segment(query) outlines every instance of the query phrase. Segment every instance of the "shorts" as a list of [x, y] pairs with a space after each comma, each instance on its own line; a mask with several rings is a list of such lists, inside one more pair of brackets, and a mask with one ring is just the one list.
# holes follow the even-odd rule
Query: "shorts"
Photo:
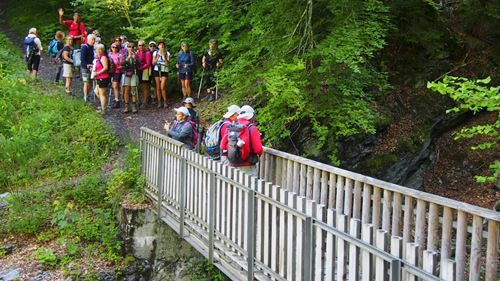
[[147, 83], [149, 81], [150, 75], [150, 69], [148, 68], [149, 69], [145, 69], [139, 74], [140, 82], [141, 83]]
[[81, 73], [82, 81], [84, 82], [88, 82], [92, 80], [91, 78], [91, 74], [89, 69], [85, 68], [81, 68]]
[[168, 73], [166, 72], [153, 71], [152, 74], [153, 77], [168, 77]]
[[111, 76], [111, 81], [113, 82], [117, 82], [119, 83], [121, 81], [122, 73], [112, 73]]
[[33, 71], [32, 70], [38, 71], [41, 57], [40, 55], [33, 55], [29, 61], [27, 61], [27, 67], [29, 71]]
[[96, 79], [97, 83], [100, 89], [101, 88], [107, 88], [110, 84], [111, 79], [110, 78], [106, 78], [104, 79]]
[[127, 86], [136, 87], [138, 84], [138, 76], [134, 74], [135, 75], [130, 76], [130, 77], [123, 74], [122, 79], [122, 86]]
[[63, 77], [68, 78], [72, 78], [73, 76], [73, 68], [72, 64], [63, 63]]
[[184, 73], [179, 73], [178, 77], [180, 78], [178, 79], [185, 80], [192, 80], [192, 76], [193, 76], [192, 72], [188, 72]]

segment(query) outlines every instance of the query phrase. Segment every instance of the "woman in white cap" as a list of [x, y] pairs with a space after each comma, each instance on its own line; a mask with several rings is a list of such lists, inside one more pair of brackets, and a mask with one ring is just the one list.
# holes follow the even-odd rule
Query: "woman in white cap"
[[[225, 136], [227, 137], [228, 132], [227, 128], [228, 124], [232, 124], [235, 123], [241, 110], [241, 108], [237, 105], [232, 105], [227, 108], [228, 111], [223, 115], [223, 116], [225, 120], [223, 124], [221, 126], [220, 133], [221, 141]], [[228, 153], [227, 150], [221, 149], [221, 163], [225, 165], [226, 165], [230, 164], [227, 158]]]
[[176, 114], [176, 120], [171, 124], [166, 120], [164, 127], [167, 132], [168, 136], [185, 144], [187, 148], [192, 149], [194, 148], [194, 142], [193, 140], [194, 136], [193, 132], [193, 128], [189, 120], [190, 114], [188, 108], [184, 107], [175, 108]]

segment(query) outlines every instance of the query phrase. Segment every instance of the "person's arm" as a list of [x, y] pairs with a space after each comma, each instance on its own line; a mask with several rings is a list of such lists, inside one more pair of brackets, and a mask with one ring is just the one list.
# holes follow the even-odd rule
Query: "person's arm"
[[73, 64], [73, 60], [72, 59], [69, 55], [69, 50], [64, 50], [63, 53], [63, 59], [66, 61], [71, 63], [72, 64]]
[[172, 138], [180, 141], [181, 140], [187, 137], [191, 137], [192, 139], [192, 131], [191, 126], [189, 123], [187, 123], [182, 124], [181, 132], [176, 132], [171, 129], [168, 131], [168, 135], [172, 137]]
[[191, 50], [189, 53], [190, 59], [190, 63], [188, 64], [188, 68], [191, 69], [192, 69], [195, 63], [196, 63], [193, 52]]
[[80, 38], [83, 42], [84, 40], [85, 39], [87, 35], [86, 33], [85, 24], [82, 22], [79, 23], [80, 33]]
[[205, 69], [207, 68], [206, 61], [206, 55], [203, 55], [202, 60], [202, 68]]
[[251, 129], [250, 127], [250, 135], [252, 148], [252, 152], [260, 156], [263, 152], [263, 147], [260, 133], [254, 124]]
[[145, 58], [146, 62], [143, 69], [147, 69], [151, 67], [151, 52], [147, 51], [145, 54]]
[[41, 41], [37, 36], [34, 40], [34, 41], [37, 46], [39, 50], [40, 51], [44, 50], [43, 49], [41, 42]]
[[63, 8], [59, 8], [58, 10], [59, 18], [59, 23], [62, 25], [64, 25], [63, 18], [64, 13], [64, 9]]

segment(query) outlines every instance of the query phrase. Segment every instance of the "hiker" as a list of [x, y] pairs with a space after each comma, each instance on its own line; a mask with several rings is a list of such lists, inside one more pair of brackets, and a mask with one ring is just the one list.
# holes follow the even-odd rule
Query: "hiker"
[[154, 69], [153, 62], [153, 55], [154, 53], [157, 49], [157, 45], [155, 41], [150, 41], [148, 45], [149, 45], [148, 50], [150, 51], [151, 55], [151, 74], [149, 80], [150, 91], [151, 103], [152, 105], [156, 104], [156, 87], [154, 91], [152, 91], [152, 87], [155, 87], [155, 79], [153, 76], [153, 67]]
[[41, 52], [43, 50], [40, 39], [37, 36], [37, 29], [33, 27], [29, 29], [29, 33], [24, 40], [24, 45], [26, 52], [26, 60], [28, 73], [32, 78], [37, 78], [38, 69], [40, 64]]
[[[168, 78], [168, 74], [170, 61], [170, 53], [166, 50], [165, 41], [163, 40], [159, 40], [158, 45], [158, 50], [155, 51], [152, 56], [153, 58], [152, 62], [154, 66], [153, 69], [153, 76], [155, 80], [156, 89], [157, 107], [160, 108], [166, 108], [167, 106], [166, 95], [167, 97], [166, 88], [166, 83]], [[163, 98], [163, 104], [161, 103]]]
[[69, 35], [68, 35], [65, 40], [65, 44], [62, 50], [62, 56], [61, 54], [62, 59], [63, 71], [63, 75], [62, 75], [65, 79], [65, 91], [67, 95], [72, 95], [71, 87], [73, 75], [73, 38]]
[[63, 41], [65, 36], [64, 32], [58, 30], [55, 34], [54, 39], [49, 43], [48, 48], [48, 52], [50, 57], [57, 68], [56, 70], [55, 83], [59, 83], [61, 75], [63, 67], [61, 56], [63, 47], [64, 47], [64, 41]]
[[146, 107], [149, 101], [150, 93], [150, 74], [152, 61], [152, 57], [150, 52], [146, 46], [144, 40], [139, 40], [138, 45], [137, 55], [139, 62], [139, 67], [138, 71], [139, 81], [142, 87], [143, 100], [141, 107]]
[[172, 138], [185, 144], [187, 148], [192, 149], [194, 148], [193, 142], [194, 143], [193, 139], [194, 137], [193, 128], [189, 122], [190, 115], [189, 110], [185, 107], [174, 108], [176, 112], [176, 120], [171, 124], [166, 120], [164, 127], [167, 132], [167, 136]]
[[202, 58], [202, 64], [207, 90], [207, 97], [208, 101], [214, 101], [216, 98], [216, 77], [218, 69], [223, 65], [222, 57], [220, 51], [218, 51], [217, 46], [217, 39], [209, 39], [209, 48]]
[[91, 88], [92, 77], [91, 76], [91, 69], [93, 65], [94, 53], [95, 35], [89, 34], [87, 37], [87, 43], [82, 45], [80, 51], [80, 57], [81, 65], [80, 63], [82, 82], [83, 80], [83, 93], [84, 97], [83, 98], [86, 103], [88, 100], [88, 94]]
[[187, 43], [183, 42], [181, 44], [181, 50], [177, 59], [176, 67], [178, 68], [178, 76], [181, 81], [182, 87], [182, 93], [184, 98], [191, 96], [191, 92], [190, 81], [192, 80], [194, 72], [195, 61], [193, 52], [190, 51]]
[[128, 52], [127, 47], [129, 43], [126, 36], [125, 35], [121, 35], [119, 36], [120, 46], [120, 51], [124, 57], [126, 57]]
[[68, 34], [73, 37], [73, 40], [74, 48], [79, 48], [80, 46], [87, 36], [86, 33], [85, 25], [81, 20], [80, 14], [76, 12], [73, 15], [73, 19], [65, 20], [63, 20], [64, 13], [64, 9], [59, 7], [58, 11], [59, 15], [59, 23], [66, 26], [68, 29]]
[[[234, 124], [236, 121], [241, 111], [240, 107], [236, 105], [232, 105], [228, 107], [228, 111], [223, 115], [224, 119], [224, 121], [221, 125], [220, 130], [220, 137], [221, 139], [228, 134], [227, 127], [228, 124]], [[225, 165], [229, 165], [229, 162], [227, 158], [228, 153], [227, 150], [220, 150], [220, 155], [221, 163]], [[220, 140], [219, 143], [220, 145]]]
[[258, 163], [259, 157], [263, 152], [263, 148], [260, 133], [254, 123], [251, 121], [254, 115], [254, 111], [252, 107], [245, 105], [241, 107], [241, 111], [237, 118], [237, 123], [227, 125], [227, 131], [228, 133], [223, 136], [220, 147], [222, 151], [227, 151], [227, 157], [230, 166], [237, 167], [242, 171], [256, 177], [258, 176], [256, 163]]
[[[124, 65], [123, 73], [122, 78], [123, 94], [125, 103], [125, 109], [123, 110], [124, 114], [129, 112], [129, 99], [130, 93], [132, 96], [132, 113], [138, 113], [137, 102], [137, 91], [138, 81], [137, 70], [139, 62], [137, 56], [135, 52], [135, 45], [131, 42], [127, 42], [127, 54], [122, 64]], [[134, 91], [130, 90], [134, 87]]]
[[190, 120], [192, 120], [196, 125], [198, 129], [199, 126], [199, 114], [193, 109], [197, 106], [196, 105], [193, 98], [189, 97], [183, 101], [183, 106], [187, 108], [190, 114]]
[[101, 106], [100, 112], [104, 115], [106, 112], [107, 101], [106, 92], [108, 87], [110, 83], [109, 66], [109, 61], [105, 53], [105, 48], [103, 44], [96, 44], [94, 48], [96, 51], [96, 56], [93, 67], [94, 72], [93, 77], [96, 79], [98, 87], [98, 94]]
[[114, 97], [114, 102], [112, 106], [114, 108], [120, 108], [120, 83], [122, 76], [124, 67], [121, 63], [125, 60], [122, 55], [119, 51], [119, 44], [115, 42], [111, 46], [111, 53], [108, 54], [108, 56], [112, 70], [110, 72], [111, 76], [111, 80]]

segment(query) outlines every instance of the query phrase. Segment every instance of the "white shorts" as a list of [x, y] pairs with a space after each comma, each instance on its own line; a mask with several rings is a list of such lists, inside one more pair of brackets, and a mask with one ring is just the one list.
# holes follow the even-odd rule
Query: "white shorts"
[[68, 78], [74, 77], [73, 76], [73, 68], [72, 64], [69, 64], [63, 63], [63, 77]]
[[122, 86], [127, 86], [136, 87], [138, 84], [138, 76], [135, 74], [129, 77], [124, 74], [123, 73], [122, 80]]

